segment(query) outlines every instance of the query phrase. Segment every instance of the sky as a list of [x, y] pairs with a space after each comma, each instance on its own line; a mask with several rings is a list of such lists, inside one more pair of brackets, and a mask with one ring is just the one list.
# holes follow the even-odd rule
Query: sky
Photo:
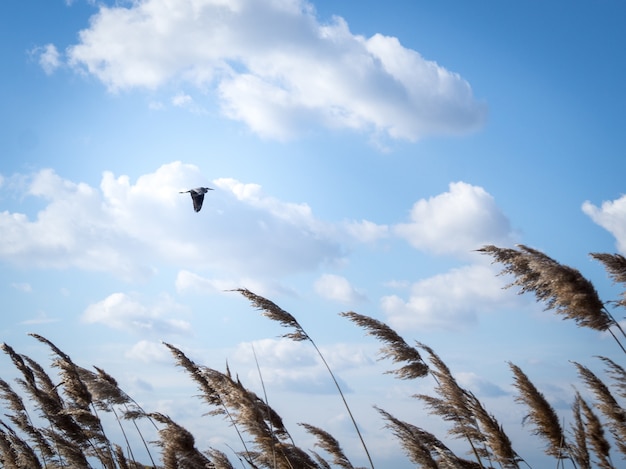
[[[162, 342], [173, 343], [199, 363], [221, 370], [228, 364], [252, 390], [261, 393], [260, 371], [269, 399], [303, 447], [313, 446], [296, 422], [312, 423], [335, 435], [355, 464], [367, 463], [331, 380], [309, 344], [279, 338], [285, 331], [259, 314], [233, 288], [248, 288], [291, 312], [318, 345], [338, 376], [378, 467], [411, 467], [372, 405], [379, 407], [445, 438], [446, 426], [426, 413], [411, 395], [432, 389], [432, 381], [399, 381], [383, 373], [393, 365], [377, 359], [378, 343], [338, 314], [351, 310], [386, 322], [411, 344], [418, 341], [433, 347], [461, 383], [477, 395], [511, 435], [517, 452], [530, 461], [542, 465], [542, 444], [522, 422], [525, 409], [516, 403], [508, 360], [520, 366], [559, 411], [568, 416], [577, 375], [570, 359], [595, 368], [594, 354], [624, 360], [609, 336], [577, 328], [506, 285], [497, 265], [474, 251], [485, 245], [527, 245], [579, 270], [594, 283], [604, 301], [617, 299], [621, 292], [589, 252], [626, 253], [626, 161], [625, 4], [618, 0], [559, 2], [416, 1], [412, 2], [268, 0], [138, 0], [134, 1], [6, 0], [0, 4], [0, 54], [3, 64], [0, 91], [0, 288], [5, 312], [0, 316], [0, 340], [45, 364], [50, 354], [27, 333], [43, 334], [82, 366], [101, 366], [147, 409], [163, 411], [196, 434], [198, 448], [238, 443], [232, 430], [207, 417], [192, 382], [175, 364]], [[189, 195], [178, 192], [200, 186], [212, 187], [199, 214], [194, 212]], [[0, 364], [3, 379], [15, 373], [7, 356]]]

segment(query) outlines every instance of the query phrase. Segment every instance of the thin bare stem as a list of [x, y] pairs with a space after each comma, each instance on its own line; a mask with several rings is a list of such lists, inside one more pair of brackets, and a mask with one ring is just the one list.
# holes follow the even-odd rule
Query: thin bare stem
[[306, 333], [295, 317], [264, 297], [257, 295], [246, 289], [235, 289], [235, 291], [241, 294], [245, 297], [258, 309], [262, 311], [262, 314], [272, 320], [279, 322], [282, 326], [293, 328], [293, 331], [282, 336], [297, 341], [308, 340], [313, 346], [330, 375], [336, 387], [351, 420], [370, 464], [371, 469], [374, 469], [374, 464], [357, 423], [349, 406], [340, 385], [326, 360], [318, 347], [311, 337]]

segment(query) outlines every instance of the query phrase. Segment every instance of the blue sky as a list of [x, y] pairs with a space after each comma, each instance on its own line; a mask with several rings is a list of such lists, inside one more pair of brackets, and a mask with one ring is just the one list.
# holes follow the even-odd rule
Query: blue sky
[[[374, 2], [273, 0], [92, 2], [52, 0], [44, 2], [7, 0], [0, 7], [2, 74], [0, 121], [0, 288], [6, 309], [0, 320], [1, 341], [45, 361], [48, 353], [25, 334], [32, 331], [49, 338], [81, 364], [102, 366], [148, 408], [165, 411], [203, 436], [198, 446], [218, 445], [231, 437], [196, 421], [202, 405], [182, 410], [175, 402], [196, 394], [183, 372], [176, 370], [160, 341], [175, 343], [203, 364], [222, 369], [226, 360], [252, 388], [260, 388], [250, 345], [254, 344], [271, 400], [287, 422], [305, 421], [333, 432], [357, 463], [366, 463], [327, 376], [309, 348], [276, 338], [282, 331], [228, 289], [245, 287], [268, 297], [292, 313], [326, 353], [344, 384], [380, 466], [409, 467], [392, 440], [380, 437], [383, 423], [371, 406], [375, 404], [445, 436], [445, 426], [425, 416], [411, 395], [428, 388], [429, 383], [399, 382], [380, 373], [391, 365], [375, 361], [378, 344], [336, 314], [350, 309], [386, 321], [408, 341], [418, 340], [433, 347], [461, 380], [481, 398], [514, 437], [519, 454], [540, 462], [540, 445], [521, 424], [523, 409], [514, 404], [507, 359], [521, 366], [559, 409], [568, 412], [575, 372], [567, 360], [593, 364], [592, 355], [617, 355], [617, 347], [604, 337], [544, 312], [532, 299], [504, 289], [497, 267], [472, 251], [486, 244], [532, 246], [588, 275], [606, 301], [620, 294], [588, 252], [626, 252], [625, 148], [626, 94], [623, 84], [626, 7], [619, 1], [536, 2]], [[213, 186], [200, 213], [194, 213], [188, 196], [178, 191], [201, 185]], [[13, 372], [7, 359], [0, 366], [4, 377]]]

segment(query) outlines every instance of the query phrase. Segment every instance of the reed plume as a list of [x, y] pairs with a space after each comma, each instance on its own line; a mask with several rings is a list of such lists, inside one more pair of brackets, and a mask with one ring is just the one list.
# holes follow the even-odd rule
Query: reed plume
[[488, 458], [490, 454], [485, 447], [486, 438], [480, 427], [469, 403], [471, 395], [459, 385], [447, 366], [431, 348], [418, 342], [420, 347], [426, 351], [433, 366], [430, 371], [436, 382], [435, 392], [443, 397], [439, 398], [422, 394], [418, 394], [414, 396], [424, 402], [430, 413], [438, 415], [444, 420], [453, 423], [448, 433], [456, 438], [463, 438], [467, 440], [476, 459], [482, 467], [481, 458]]
[[293, 316], [271, 301], [244, 288], [232, 290], [239, 293], [248, 299], [256, 309], [260, 310], [264, 316], [279, 323], [284, 327], [289, 327], [294, 328], [292, 332], [282, 335], [282, 337], [297, 341], [312, 340]]
[[161, 438], [158, 444], [162, 447], [163, 455], [164, 469], [206, 469], [212, 462], [195, 447], [195, 440], [192, 434], [187, 430], [173, 421], [172, 419], [165, 415], [157, 412], [150, 413], [150, 417], [165, 426], [159, 430]]
[[613, 380], [619, 396], [626, 399], [626, 370], [621, 366], [612, 360], [606, 357], [600, 356], [598, 358], [605, 363], [606, 367], [606, 371]]
[[577, 403], [580, 407], [585, 420], [586, 432], [587, 439], [595, 454], [598, 458], [595, 462], [598, 466], [604, 469], [614, 469], [610, 456], [610, 444], [605, 437], [603, 428], [599, 418], [585, 400], [577, 394]]
[[581, 414], [582, 398], [578, 392], [576, 392], [574, 403], [572, 405], [572, 410], [574, 421], [571, 425], [571, 429], [574, 439], [574, 440], [570, 445], [570, 454], [580, 469], [591, 469], [590, 458], [587, 443], [587, 432], [586, 425]]
[[401, 379], [413, 379], [423, 377], [427, 375], [429, 370], [428, 366], [423, 360], [419, 352], [416, 348], [409, 346], [394, 330], [384, 323], [370, 317], [353, 312], [344, 312], [339, 315], [347, 318], [362, 328], [367, 330], [367, 333], [375, 337], [379, 340], [386, 344], [380, 351], [382, 359], [390, 358], [393, 363], [407, 363], [401, 368], [385, 372], [394, 374]]
[[[590, 253], [591, 257], [601, 262], [615, 283], [620, 283], [626, 285], [626, 258], [619, 254], [597, 253]], [[621, 293], [622, 299], [615, 303], [620, 306], [626, 307], [626, 290]]]
[[523, 460], [514, 450], [510, 439], [502, 427], [494, 416], [486, 410], [482, 404], [474, 394], [466, 390], [467, 398], [467, 405], [474, 416], [484, 437], [484, 441], [491, 451], [490, 458], [492, 457], [503, 468], [519, 468], [519, 463]]
[[414, 425], [396, 418], [388, 412], [375, 406], [376, 409], [388, 423], [384, 426], [391, 430], [400, 442], [403, 448], [411, 461], [423, 468], [430, 469], [448, 468], [469, 469], [477, 469], [483, 467], [480, 464], [457, 456], [442, 442], [434, 435]]
[[515, 381], [514, 385], [520, 393], [515, 399], [516, 401], [526, 405], [529, 412], [525, 418], [529, 420], [535, 427], [535, 434], [539, 435], [548, 444], [544, 451], [547, 455], [562, 459], [570, 457], [567, 443], [557, 415], [555, 411], [542, 394], [537, 389], [524, 372], [517, 366], [510, 362], [508, 363], [513, 372]]
[[54, 452], [43, 433], [33, 425], [31, 418], [25, 406], [22, 398], [4, 380], [0, 379], [0, 397], [4, 402], [8, 404], [8, 410], [12, 411], [8, 416], [11, 421], [20, 431], [24, 432], [34, 444], [36, 449], [39, 451], [44, 462], [48, 459], [50, 460], [54, 457]]
[[339, 443], [332, 435], [318, 427], [305, 423], [300, 423], [300, 425], [317, 438], [317, 442], [315, 445], [321, 448], [334, 458], [333, 459], [332, 463], [345, 469], [354, 469], [354, 467], [343, 451]]
[[533, 292], [538, 301], [546, 303], [546, 309], [554, 309], [557, 314], [561, 314], [567, 319], [573, 319], [579, 326], [586, 327], [605, 332], [614, 322], [607, 312], [592, 283], [580, 274], [578, 270], [561, 264], [539, 251], [523, 245], [518, 245], [518, 249], [501, 248], [491, 245], [487, 245], [477, 251], [494, 257], [494, 261], [504, 265], [503, 274], [512, 274], [516, 279], [506, 287], [520, 286], [520, 293]]
[[607, 419], [607, 424], [609, 429], [614, 436], [618, 450], [626, 456], [626, 410], [622, 408], [603, 381], [588, 368], [576, 362], [573, 362], [577, 369], [579, 375], [587, 386], [594, 394], [596, 398], [595, 405]]

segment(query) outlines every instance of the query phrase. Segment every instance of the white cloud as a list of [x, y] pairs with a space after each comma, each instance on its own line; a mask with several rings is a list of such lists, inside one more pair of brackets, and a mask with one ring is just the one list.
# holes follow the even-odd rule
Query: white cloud
[[128, 359], [137, 360], [147, 363], [165, 363], [169, 364], [172, 363], [172, 357], [170, 351], [162, 344], [163, 343], [145, 340], [141, 340], [132, 346], [125, 354]]
[[34, 325], [47, 324], [57, 322], [60, 320], [57, 318], [53, 318], [49, 317], [45, 311], [39, 311], [35, 318], [27, 319], [19, 323], [25, 325]]
[[380, 239], [387, 237], [389, 232], [389, 227], [386, 225], [379, 225], [373, 222], [366, 220], [361, 220], [360, 222], [354, 221], [349, 221], [344, 224], [344, 228], [349, 235], [361, 242], [366, 243], [372, 243]]
[[471, 390], [475, 394], [480, 397], [497, 397], [509, 394], [498, 385], [472, 372], [460, 372], [455, 374], [455, 377], [460, 385]]
[[68, 48], [69, 64], [96, 76], [112, 91], [137, 87], [156, 89], [170, 82], [182, 83], [202, 93], [208, 88], [217, 90], [224, 115], [246, 123], [252, 131], [269, 138], [287, 139], [316, 127], [343, 128], [385, 134], [392, 138], [415, 140], [427, 135], [465, 133], [481, 126], [485, 118], [485, 106], [474, 99], [470, 85], [461, 77], [402, 45], [397, 38], [376, 34], [368, 39], [351, 33], [345, 20], [335, 16], [328, 24], [319, 21], [311, 4], [303, 0], [267, 1], [249, 0], [220, 1], [214, 0], [143, 0], [120, 6], [100, 6], [99, 12], [91, 18], [89, 27], [79, 32], [79, 42]]
[[407, 301], [396, 295], [385, 296], [381, 300], [381, 306], [388, 318], [389, 325], [395, 329], [406, 331], [411, 330], [423, 331], [430, 329], [459, 330], [476, 323], [478, 313], [491, 311], [512, 305], [515, 297], [510, 291], [502, 291], [506, 283], [491, 267], [479, 264], [475, 264], [450, 270], [449, 272], [419, 281], [412, 285], [410, 295]]
[[11, 283], [11, 287], [17, 290], [25, 293], [29, 293], [33, 291], [32, 287], [29, 283], [23, 282], [13, 282], [15, 283]]
[[30, 53], [38, 57], [39, 64], [47, 75], [51, 75], [57, 69], [61, 66], [61, 58], [59, 53], [55, 45], [51, 44], [47, 44], [46, 46], [34, 48]]
[[582, 211], [586, 214], [596, 223], [611, 233], [615, 237], [617, 248], [621, 254], [626, 254], [626, 195], [624, 195], [613, 201], [604, 201], [600, 208], [587, 201], [582, 204]]
[[314, 288], [317, 294], [324, 298], [344, 303], [354, 303], [363, 301], [367, 298], [365, 295], [354, 288], [346, 278], [332, 274], [324, 274], [315, 281]]
[[482, 188], [462, 182], [449, 184], [449, 191], [426, 200], [422, 199], [415, 203], [410, 214], [411, 222], [394, 225], [393, 229], [396, 234], [405, 239], [417, 249], [432, 251], [439, 254], [452, 254], [466, 258], [470, 253], [486, 244], [506, 245], [511, 243], [513, 234], [508, 219], [496, 204], [494, 198]]
[[174, 162], [160, 167], [155, 172], [141, 176], [133, 184], [126, 175], [117, 177], [108, 171], [104, 173], [99, 188], [63, 179], [52, 170], [41, 170], [32, 177], [27, 189], [29, 195], [43, 199], [46, 204], [33, 220], [23, 213], [0, 212], [0, 258], [21, 266], [45, 268], [75, 268], [84, 270], [109, 272], [127, 280], [143, 280], [154, 274], [160, 265], [173, 265], [180, 269], [199, 268], [209, 269], [243, 278], [257, 278], [261, 272], [267, 277], [288, 272], [309, 270], [342, 256], [340, 245], [333, 240], [332, 230], [316, 219], [307, 205], [285, 202], [263, 195], [259, 186], [232, 180], [217, 180], [216, 190], [207, 195], [201, 213], [194, 213], [189, 194], [179, 194], [180, 190], [207, 184], [196, 166]]
[[[239, 344], [233, 356], [235, 362], [252, 366], [249, 376], [250, 380], [258, 380], [258, 371], [255, 366], [258, 361], [265, 384], [277, 388], [289, 389], [297, 392], [318, 393], [334, 393], [336, 389], [328, 372], [311, 344], [306, 341], [298, 342], [282, 338], [280, 339], [265, 339], [248, 343]], [[370, 365], [374, 362], [358, 347], [344, 344], [334, 344], [320, 348], [321, 352], [334, 373]], [[345, 383], [340, 382], [343, 391], [348, 391], [349, 387]]]
[[161, 297], [151, 306], [146, 306], [125, 293], [113, 293], [103, 300], [88, 306], [82, 316], [82, 320], [87, 323], [99, 323], [118, 330], [161, 335], [166, 334], [183, 334], [187, 335], [191, 333], [190, 323], [175, 316], [180, 313], [181, 307], [167, 297]]
[[241, 288], [245, 288], [262, 296], [268, 297], [272, 297], [279, 294], [294, 295], [294, 292], [266, 278], [259, 278], [245, 277], [225, 279], [223, 278], [208, 278], [186, 270], [181, 270], [177, 275], [175, 285], [177, 292], [182, 293], [197, 293], [204, 294], [227, 293], [231, 290]]

